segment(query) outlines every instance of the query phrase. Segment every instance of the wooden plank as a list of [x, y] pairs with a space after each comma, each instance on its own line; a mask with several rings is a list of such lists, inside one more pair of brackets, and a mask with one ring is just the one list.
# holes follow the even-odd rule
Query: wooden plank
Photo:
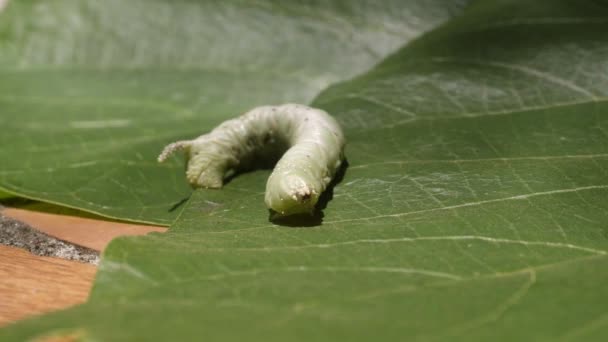
[[[21, 249], [0, 245], [0, 326], [32, 316], [66, 308], [85, 302], [93, 283], [96, 270], [94, 265], [54, 258], [37, 256]], [[165, 232], [168, 228], [102, 220], [75, 216], [55, 214], [15, 208], [2, 208], [3, 215], [26, 223], [40, 231], [59, 239], [96, 250], [101, 252], [113, 238], [125, 235], [142, 235], [152, 232]]]
[[72, 216], [47, 213], [33, 211], [15, 208], [6, 208], [2, 210], [2, 214], [6, 216], [26, 223], [40, 231], [56, 238], [99, 251], [103, 250], [108, 243], [114, 238], [119, 236], [140, 235], [144, 235], [151, 232], [165, 232], [167, 228], [163, 227], [108, 221]]
[[35, 256], [24, 250], [0, 245], [0, 326], [35, 315], [66, 308], [86, 301], [96, 272], [96, 267], [92, 265], [64, 260], [55, 258]]

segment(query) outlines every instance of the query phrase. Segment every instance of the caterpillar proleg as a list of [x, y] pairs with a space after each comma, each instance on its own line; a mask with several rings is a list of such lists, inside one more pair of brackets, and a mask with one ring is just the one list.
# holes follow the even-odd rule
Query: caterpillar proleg
[[192, 140], [182, 140], [167, 145], [159, 156], [157, 161], [162, 162], [175, 151], [182, 150], [186, 153], [187, 161], [186, 178], [193, 187], [221, 188], [226, 176], [237, 171], [249, 169], [263, 161], [274, 160], [280, 157], [267, 181], [265, 199], [266, 206], [281, 215], [312, 213], [321, 194], [327, 187], [343, 162], [345, 141], [344, 135], [338, 123], [325, 111], [297, 104], [286, 104], [277, 106], [263, 106], [255, 108], [238, 117], [224, 122], [210, 132]]

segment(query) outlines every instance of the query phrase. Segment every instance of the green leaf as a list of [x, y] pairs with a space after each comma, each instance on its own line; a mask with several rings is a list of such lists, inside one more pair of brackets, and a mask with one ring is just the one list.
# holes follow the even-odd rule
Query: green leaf
[[191, 190], [183, 176], [183, 161], [176, 158], [165, 165], [158, 165], [156, 158], [163, 146], [171, 141], [198, 136], [222, 122], [258, 105], [289, 102], [307, 103], [322, 89], [334, 82], [349, 78], [367, 69], [405, 42], [442, 21], [462, 7], [462, 1], [427, 0], [419, 4], [404, 5], [397, 0], [380, 5], [349, 1], [311, 2], [307, 5], [287, 4], [271, 1], [200, 2], [194, 1], [118, 1], [20, 1], [11, 1], [0, 23], [0, 124], [3, 129], [0, 144], [11, 147], [1, 151], [0, 188], [17, 195], [81, 209], [114, 218], [169, 225], [179, 212], [176, 208], [190, 196]]
[[5, 199], [13, 197], [12, 195], [4, 192], [0, 191], [0, 199]]
[[600, 1], [492, 1], [473, 2], [462, 14], [407, 45], [363, 75], [325, 90], [311, 103], [330, 112], [344, 125], [348, 137], [347, 156], [350, 164], [341, 183], [334, 188], [319, 226], [296, 228], [271, 224], [262, 198], [268, 170], [238, 176], [221, 191], [195, 191], [168, 233], [115, 240], [105, 252], [91, 300], [84, 306], [17, 325], [0, 333], [0, 338], [19, 340], [27, 337], [78, 332], [97, 340], [311, 340], [462, 340], [552, 340], [604, 341], [607, 337], [608, 228], [608, 79], [602, 71], [608, 69], [608, 4]]

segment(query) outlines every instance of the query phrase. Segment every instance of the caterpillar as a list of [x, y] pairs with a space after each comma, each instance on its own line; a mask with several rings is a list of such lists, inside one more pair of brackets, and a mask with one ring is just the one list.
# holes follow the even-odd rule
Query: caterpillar
[[226, 178], [236, 172], [253, 168], [261, 164], [275, 161], [280, 157], [267, 181], [265, 195], [265, 205], [281, 216], [306, 213], [312, 214], [321, 194], [326, 189], [344, 161], [345, 138], [341, 128], [334, 118], [325, 111], [298, 104], [284, 104], [277, 106], [263, 106], [255, 108], [236, 118], [225, 121], [208, 133], [191, 140], [181, 140], [167, 145], [158, 157], [158, 162], [163, 162], [176, 151], [183, 150], [187, 158], [186, 178], [193, 187], [212, 188], [221, 188]]

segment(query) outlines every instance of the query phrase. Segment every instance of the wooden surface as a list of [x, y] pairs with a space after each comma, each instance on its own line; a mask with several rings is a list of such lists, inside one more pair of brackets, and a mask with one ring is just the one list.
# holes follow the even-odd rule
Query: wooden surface
[[30, 316], [60, 309], [85, 302], [88, 295], [96, 272], [96, 266], [54, 258], [35, 256], [24, 250], [0, 245], [0, 326]]
[[119, 236], [136, 235], [144, 235], [150, 232], [164, 232], [168, 229], [163, 227], [108, 221], [82, 217], [62, 215], [39, 212], [15, 208], [5, 208], [2, 212], [3, 215], [26, 223], [40, 231], [62, 240], [70, 242], [99, 251], [102, 251], [109, 242], [114, 238]]
[[[0, 327], [15, 321], [51, 311], [62, 309], [85, 302], [92, 286], [96, 269], [94, 265], [54, 258], [35, 256], [24, 250], [0, 245]], [[2, 214], [29, 224], [29, 225], [54, 237], [96, 250], [102, 251], [113, 238], [125, 235], [142, 235], [153, 231], [164, 232], [168, 228], [108, 221], [72, 216], [52, 214], [13, 208], [4, 208]]]

